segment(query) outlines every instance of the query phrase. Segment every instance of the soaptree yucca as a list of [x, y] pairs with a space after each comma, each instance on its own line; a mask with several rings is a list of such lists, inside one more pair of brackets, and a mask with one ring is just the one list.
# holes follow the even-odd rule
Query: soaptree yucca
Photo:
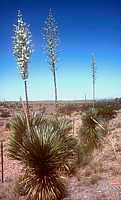
[[83, 114], [82, 119], [82, 126], [79, 131], [79, 135], [81, 143], [82, 144], [84, 148], [87, 153], [92, 153], [94, 149], [96, 149], [100, 147], [101, 145], [101, 143], [104, 131], [103, 132], [101, 128], [99, 127], [102, 126], [98, 123], [97, 118], [97, 113], [96, 109], [93, 108], [89, 109]]
[[[56, 126], [53, 120], [44, 119], [36, 115], [36, 119], [33, 118], [30, 124], [30, 128], [28, 131], [26, 124], [26, 117], [22, 115], [20, 116], [18, 121], [18, 117], [14, 119], [11, 123], [11, 131], [12, 133], [9, 144], [8, 154], [10, 158], [18, 160], [23, 165], [24, 173], [23, 178], [21, 183], [29, 199], [38, 200], [58, 200], [63, 199], [66, 191], [65, 183], [65, 179], [62, 178], [62, 174], [64, 177], [69, 171], [71, 167], [75, 162], [77, 158], [77, 140], [70, 135], [69, 128], [69, 123], [64, 122], [64, 119]], [[19, 133], [21, 140], [16, 137]], [[20, 126], [22, 127], [18, 134], [18, 130]], [[67, 123], [67, 129], [65, 128]], [[54, 118], [57, 120], [57, 117]], [[19, 122], [21, 125], [18, 125]]]
[[55, 98], [55, 105], [57, 108], [57, 91], [56, 74], [56, 68], [57, 58], [57, 54], [58, 40], [59, 42], [58, 37], [58, 30], [57, 25], [55, 21], [54, 16], [53, 17], [52, 12], [50, 8], [49, 14], [46, 21], [45, 20], [45, 24], [43, 30], [44, 47], [47, 54], [48, 59], [51, 69], [53, 76], [54, 82]]
[[26, 104], [26, 110], [29, 117], [29, 112], [28, 97], [27, 88], [28, 70], [28, 63], [30, 59], [32, 53], [31, 38], [31, 32], [29, 31], [29, 27], [24, 21], [22, 15], [20, 11], [18, 11], [18, 14], [17, 25], [14, 25], [15, 28], [14, 29], [13, 46], [13, 53], [16, 58], [16, 59], [21, 76], [21, 77], [24, 81], [25, 90]]

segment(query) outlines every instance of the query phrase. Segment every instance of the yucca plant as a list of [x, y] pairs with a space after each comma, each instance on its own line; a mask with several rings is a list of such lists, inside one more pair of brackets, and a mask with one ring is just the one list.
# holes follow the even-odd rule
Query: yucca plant
[[17, 25], [14, 25], [15, 29], [14, 29], [13, 46], [13, 53], [16, 59], [19, 69], [21, 76], [21, 77], [24, 81], [25, 92], [26, 102], [26, 111], [29, 118], [29, 112], [28, 95], [27, 88], [28, 70], [28, 63], [30, 60], [31, 55], [32, 53], [31, 36], [31, 32], [29, 31], [29, 27], [24, 21], [22, 15], [20, 11], [18, 11], [18, 14]]
[[100, 147], [101, 145], [101, 143], [103, 136], [104, 131], [101, 129], [97, 120], [97, 113], [96, 109], [92, 108], [89, 109], [83, 114], [82, 119], [82, 126], [79, 131], [79, 136], [81, 144], [83, 147], [86, 153], [92, 153], [94, 149], [96, 149]]
[[[69, 129], [69, 123], [64, 122], [64, 118], [62, 121], [58, 118], [58, 125], [55, 126], [55, 122], [47, 119], [46, 124], [44, 119], [40, 117], [39, 116], [35, 118], [33, 117], [32, 121], [30, 124], [30, 130], [28, 131], [26, 123], [26, 117], [23, 115], [15, 118], [11, 123], [11, 131], [12, 133], [9, 144], [8, 154], [10, 158], [18, 160], [23, 166], [24, 172], [25, 172], [21, 183], [25, 190], [28, 198], [35, 200], [61, 200], [65, 195], [66, 191], [65, 182], [62, 178], [62, 174], [64, 176], [69, 173], [70, 169], [75, 163], [77, 159], [77, 150], [78, 152], [77, 144], [77, 140], [70, 134]], [[21, 138], [19, 140], [18, 133]], [[54, 119], [57, 120], [57, 117]]]
[[50, 8], [49, 14], [46, 21], [45, 20], [45, 25], [43, 29], [43, 33], [44, 45], [45, 50], [47, 54], [48, 59], [51, 69], [53, 76], [54, 85], [55, 101], [55, 107], [57, 107], [57, 99], [58, 101], [57, 94], [57, 85], [56, 76], [56, 72], [57, 66], [56, 68], [57, 60], [57, 54], [58, 40], [59, 42], [58, 37], [58, 29], [54, 16], [53, 17], [52, 12]]

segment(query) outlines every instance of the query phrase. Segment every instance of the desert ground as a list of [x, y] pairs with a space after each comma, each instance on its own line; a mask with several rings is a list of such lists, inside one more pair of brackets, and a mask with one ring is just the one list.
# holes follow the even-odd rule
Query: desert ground
[[[68, 183], [67, 196], [64, 200], [121, 200], [121, 109], [116, 110], [116, 116], [108, 122], [107, 126], [108, 130], [108, 134], [105, 137], [103, 146], [100, 150], [95, 150], [93, 154], [93, 158], [89, 164], [85, 166], [78, 169], [75, 175], [68, 178]], [[4, 183], [1, 182], [1, 160], [0, 163], [0, 200], [22, 200], [26, 199], [22, 195], [20, 191], [18, 186], [17, 181], [21, 175], [22, 171], [21, 165], [16, 161], [10, 160], [7, 155], [8, 142], [10, 137], [9, 122], [13, 116], [23, 108], [15, 102], [5, 103], [1, 103], [0, 106], [0, 140], [3, 140], [4, 148]], [[74, 104], [78, 105], [76, 110], [75, 108], [69, 113], [65, 113], [63, 114], [72, 119], [74, 128], [73, 129], [73, 133], [75, 135], [81, 125], [81, 117], [82, 109], [81, 111], [82, 103], [77, 102]], [[53, 114], [54, 106], [53, 102], [35, 102], [37, 103], [30, 102], [30, 107], [31, 111], [40, 112], [45, 108], [45, 115]], [[61, 106], [66, 104], [63, 102], [61, 102]]]

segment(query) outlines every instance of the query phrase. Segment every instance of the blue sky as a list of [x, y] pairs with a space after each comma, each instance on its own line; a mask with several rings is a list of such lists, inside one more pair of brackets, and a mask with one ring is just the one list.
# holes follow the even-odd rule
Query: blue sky
[[47, 59], [42, 47], [42, 36], [41, 31], [48, 14], [50, 8], [51, 8], [57, 22], [59, 30], [60, 43], [58, 51], [57, 76], [58, 94], [58, 99], [65, 100], [75, 100], [84, 99], [84, 95], [91, 99], [92, 97], [91, 60], [91, 54], [95, 52], [97, 63], [96, 88], [96, 98], [110, 98], [121, 97], [121, 0], [42, 0], [0, 0], [0, 23], [1, 27], [0, 32], [0, 90], [0, 100], [6, 99], [7, 100], [19, 100], [20, 95], [24, 100], [24, 85], [18, 72], [16, 61], [12, 54], [12, 46], [13, 24], [16, 24], [17, 18], [17, 9], [21, 10], [23, 17], [27, 24], [30, 24], [30, 29], [32, 34], [32, 38], [34, 49], [29, 67], [29, 78], [28, 82], [29, 90], [29, 100], [50, 100], [54, 99], [53, 79]]

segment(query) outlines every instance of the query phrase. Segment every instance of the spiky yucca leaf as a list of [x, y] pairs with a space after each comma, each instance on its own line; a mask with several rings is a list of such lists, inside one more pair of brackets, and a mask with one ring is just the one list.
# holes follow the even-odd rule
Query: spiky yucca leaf
[[[27, 130], [27, 121], [25, 113], [20, 112], [16, 114], [15, 118], [10, 121], [10, 127], [12, 131], [13, 134], [17, 136], [17, 134], [20, 138], [21, 137], [22, 133], [25, 132], [26, 128]], [[43, 122], [44, 124], [45, 118], [43, 118], [43, 113], [40, 114], [32, 113], [30, 119], [30, 127], [36, 126], [40, 126]]]
[[57, 200], [62, 200], [64, 197], [66, 192], [65, 188], [65, 184], [61, 177], [57, 174], [56, 173], [50, 176], [51, 177], [47, 177], [45, 176], [41, 181], [38, 177], [38, 180], [37, 177], [33, 170], [32, 170], [29, 168], [27, 168], [23, 178], [23, 181], [21, 183], [22, 187], [24, 187], [26, 191], [26, 193], [28, 197], [27, 199], [38, 200], [52, 200], [50, 199]]
[[58, 130], [58, 135], [59, 133], [59, 129], [60, 131], [60, 133], [65, 135], [65, 137], [67, 133], [68, 135], [72, 129], [72, 125], [71, 120], [68, 119], [64, 117], [56, 117], [58, 116], [54, 117], [56, 116], [50, 118], [49, 117], [48, 122], [51, 123], [54, 129], [54, 130]]
[[[72, 131], [72, 123], [70, 119], [64, 117], [60, 117], [54, 116], [52, 119], [52, 117], [48, 119], [48, 123], [52, 125], [54, 130], [59, 136], [63, 141], [65, 143], [66, 140], [69, 141], [68, 144], [68, 150], [72, 150], [72, 145], [74, 150], [75, 148], [76, 156], [78, 154], [79, 148], [78, 150], [77, 139], [73, 136]], [[76, 160], [77, 156], [76, 157], [75, 159], [75, 163], [70, 161], [68, 165], [67, 167], [67, 165], [63, 167], [63, 169], [65, 172], [70, 174], [72, 170], [72, 168], [75, 168]]]
[[61, 134], [61, 129], [62, 131], [67, 130], [63, 122], [60, 127], [56, 129], [53, 125], [53, 123], [41, 123], [36, 126], [35, 124], [30, 126], [30, 130], [28, 133], [28, 129], [25, 129], [24, 136], [22, 141], [16, 141], [15, 137], [11, 137], [9, 145], [9, 150], [8, 155], [13, 159], [19, 160], [23, 164], [25, 172], [24, 177], [22, 183], [29, 197], [35, 200], [58, 200], [62, 199], [65, 192], [65, 186], [60, 176], [60, 172], [62, 176], [62, 173], [65, 168], [68, 172], [73, 164], [77, 158], [77, 140], [70, 135], [67, 134], [63, 137], [64, 134]]

